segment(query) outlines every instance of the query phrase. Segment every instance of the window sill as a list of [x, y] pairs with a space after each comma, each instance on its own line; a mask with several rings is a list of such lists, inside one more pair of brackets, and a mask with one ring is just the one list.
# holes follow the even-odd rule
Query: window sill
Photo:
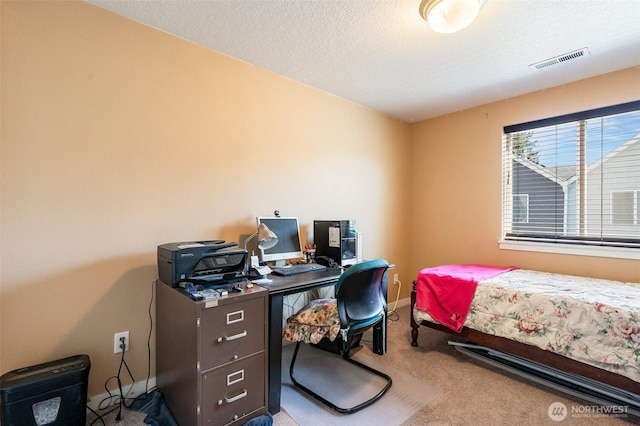
[[612, 247], [588, 246], [568, 244], [547, 243], [524, 241], [499, 240], [499, 248], [503, 250], [511, 250], [537, 252], [576, 255], [611, 258], [640, 260], [640, 250], [632, 248]]

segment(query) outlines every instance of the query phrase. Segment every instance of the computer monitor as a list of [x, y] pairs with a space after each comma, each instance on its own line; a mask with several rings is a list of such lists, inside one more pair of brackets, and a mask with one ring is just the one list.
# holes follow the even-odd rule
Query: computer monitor
[[260, 257], [263, 262], [275, 262], [275, 266], [283, 266], [286, 259], [303, 258], [302, 245], [300, 235], [298, 217], [257, 217], [257, 224], [264, 223], [278, 238], [278, 242], [274, 247], [264, 250], [260, 250]]

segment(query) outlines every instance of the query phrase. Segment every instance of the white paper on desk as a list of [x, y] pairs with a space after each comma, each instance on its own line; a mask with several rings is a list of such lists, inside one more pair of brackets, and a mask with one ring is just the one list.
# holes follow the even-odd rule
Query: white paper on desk
[[272, 279], [264, 278], [265, 279], [260, 279], [252, 280], [251, 282], [255, 284], [265, 284], [272, 283], [273, 281]]
[[255, 267], [255, 268], [259, 275], [267, 275], [271, 273], [272, 271], [270, 267], [266, 265], [262, 266], [259, 266]]
[[197, 243], [187, 243], [178, 245], [177, 248], [181, 249], [190, 248], [200, 247], [204, 247], [204, 244], [195, 242]]

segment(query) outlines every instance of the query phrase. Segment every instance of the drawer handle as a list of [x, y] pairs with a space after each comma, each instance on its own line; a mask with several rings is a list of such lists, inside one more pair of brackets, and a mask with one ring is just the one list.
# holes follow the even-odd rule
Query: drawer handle
[[[224, 399], [226, 403], [232, 403], [241, 399], [247, 396], [248, 394], [247, 390], [245, 389], [243, 392], [238, 395], [234, 397], [230, 398], [225, 397]], [[218, 405], [222, 405], [222, 400], [218, 400]]]
[[[232, 341], [237, 339], [242, 338], [247, 336], [247, 332], [245, 329], [244, 331], [238, 334], [230, 336], [224, 336], [224, 340], [227, 341]], [[222, 342], [222, 338], [218, 338], [218, 342]]]

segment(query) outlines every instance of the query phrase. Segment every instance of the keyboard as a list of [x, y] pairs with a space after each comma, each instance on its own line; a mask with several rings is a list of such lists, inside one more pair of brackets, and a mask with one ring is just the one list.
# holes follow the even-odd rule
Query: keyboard
[[309, 263], [305, 264], [293, 264], [289, 266], [285, 267], [271, 267], [273, 274], [279, 275], [286, 276], [304, 273], [314, 271], [322, 270], [326, 269], [326, 266], [315, 263]]

